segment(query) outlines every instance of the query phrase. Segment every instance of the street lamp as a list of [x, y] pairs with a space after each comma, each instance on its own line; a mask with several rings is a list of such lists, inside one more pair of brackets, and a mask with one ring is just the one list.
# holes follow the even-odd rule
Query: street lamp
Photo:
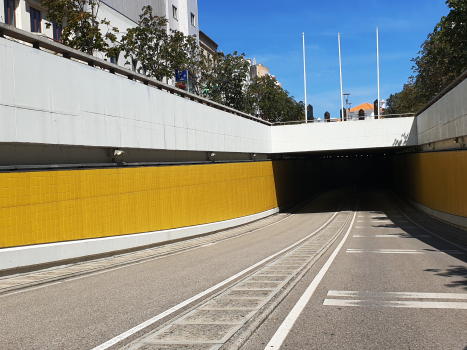
[[[346, 104], [346, 111], [349, 112], [349, 99], [350, 93], [347, 93], [343, 94], [345, 98]], [[347, 120], [348, 118], [348, 113], [347, 115]], [[350, 104], [351, 106], [351, 103]]]

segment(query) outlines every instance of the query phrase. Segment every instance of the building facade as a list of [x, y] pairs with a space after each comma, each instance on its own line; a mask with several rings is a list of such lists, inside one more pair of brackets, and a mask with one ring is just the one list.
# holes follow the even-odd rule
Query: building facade
[[[167, 31], [174, 30], [178, 30], [182, 32], [186, 35], [195, 35], [199, 39], [198, 10], [198, 0], [192, 0], [102, 0], [98, 15], [99, 19], [108, 19], [113, 27], [117, 27], [122, 35], [128, 29], [136, 26], [143, 7], [148, 5], [152, 6], [154, 14], [168, 18]], [[41, 1], [35, 0], [0, 0], [0, 21], [24, 30], [36, 33], [50, 38], [54, 40], [60, 41], [61, 28], [61, 24], [50, 23], [46, 18], [47, 10], [41, 5]], [[50, 24], [49, 28], [46, 27]]]

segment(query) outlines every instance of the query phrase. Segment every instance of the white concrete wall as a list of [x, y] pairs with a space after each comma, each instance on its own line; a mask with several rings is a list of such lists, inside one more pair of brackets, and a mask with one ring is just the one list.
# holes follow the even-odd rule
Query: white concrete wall
[[5, 39], [0, 40], [0, 142], [11, 142], [157, 149], [203, 151], [270, 153], [271, 134], [268, 126], [194, 102], [116, 75]]
[[416, 124], [413, 117], [397, 118], [388, 119], [340, 122], [318, 123], [313, 123], [272, 127], [272, 153], [285, 153], [309, 151], [340, 150], [374, 148], [400, 146], [412, 146], [417, 145], [417, 141]]
[[351, 122], [313, 123], [272, 127], [186, 99], [104, 71], [5, 39], [0, 40], [0, 142], [47, 144], [59, 145], [187, 151], [203, 151], [270, 154], [275, 153], [304, 152], [343, 149], [354, 149], [417, 145], [417, 136], [414, 118], [400, 118]]
[[464, 81], [444, 96], [433, 105], [417, 117], [417, 124], [420, 144], [425, 144], [463, 136], [467, 136], [467, 80]]

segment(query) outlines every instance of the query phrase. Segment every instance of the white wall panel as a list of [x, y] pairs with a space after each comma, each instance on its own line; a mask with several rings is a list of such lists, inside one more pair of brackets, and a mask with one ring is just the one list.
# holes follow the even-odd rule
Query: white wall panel
[[320, 123], [312, 123], [297, 125], [290, 125], [272, 128], [272, 153], [279, 153], [302, 152], [307, 150], [311, 151], [372, 148], [399, 146], [410, 146], [417, 145], [417, 132], [413, 116], [406, 118], [400, 118], [346, 122]]
[[465, 80], [444, 96], [438, 101], [422, 113], [417, 118], [417, 122], [419, 133], [419, 143], [424, 144], [465, 136], [467, 135], [467, 80]]
[[[0, 59], [3, 79], [0, 84], [0, 103], [7, 112], [3, 113], [1, 122], [9, 131], [0, 133], [0, 142], [9, 142], [150, 149], [188, 151], [255, 153], [276, 153], [303, 152], [338, 149], [365, 148], [415, 145], [417, 141], [413, 118], [402, 118], [339, 123], [314, 123], [272, 127], [249, 120], [113, 74], [8, 40], [0, 39]], [[9, 105], [15, 107], [13, 111], [4, 107]]]

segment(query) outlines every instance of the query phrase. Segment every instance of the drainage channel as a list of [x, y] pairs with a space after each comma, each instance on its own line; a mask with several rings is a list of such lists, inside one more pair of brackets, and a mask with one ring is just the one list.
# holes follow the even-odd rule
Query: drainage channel
[[279, 213], [255, 222], [209, 235], [159, 246], [135, 252], [116, 255], [111, 257], [56, 267], [28, 273], [18, 274], [0, 278], [0, 295], [6, 294], [20, 290], [26, 289], [59, 281], [67, 280], [86, 275], [90, 275], [148, 261], [187, 251], [241, 236], [277, 223], [289, 217], [294, 214], [283, 213]]
[[181, 316], [134, 342], [122, 348], [126, 350], [165, 350], [172, 349], [207, 350], [218, 350], [251, 319], [256, 315], [260, 314], [265, 305], [281, 292], [287, 284], [303, 271], [309, 269], [317, 259], [314, 259], [335, 241], [347, 225], [353, 212], [343, 211], [338, 214], [332, 222], [315, 235], [288, 253], [269, 263], [259, 270], [245, 279], [235, 284], [227, 290]]

